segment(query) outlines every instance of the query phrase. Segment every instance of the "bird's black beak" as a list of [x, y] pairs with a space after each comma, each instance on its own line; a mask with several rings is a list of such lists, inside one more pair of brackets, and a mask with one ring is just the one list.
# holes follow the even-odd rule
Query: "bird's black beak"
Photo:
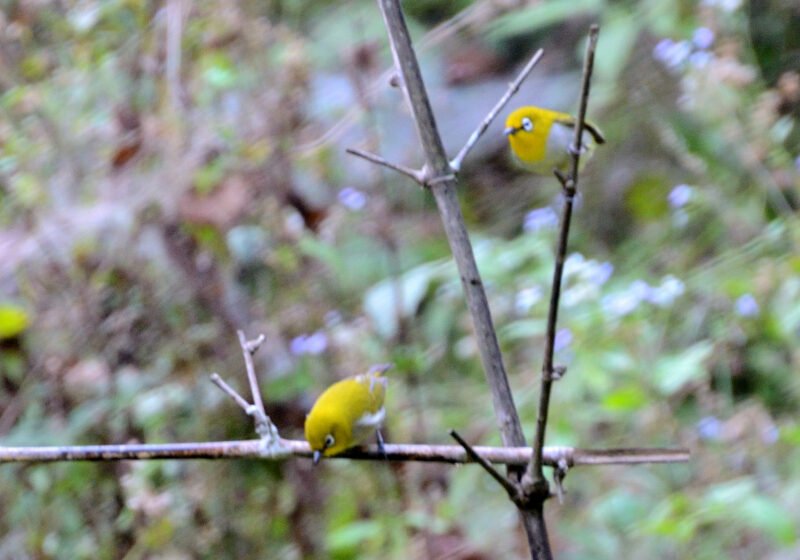
[[319, 462], [321, 458], [322, 454], [322, 452], [318, 450], [314, 451], [313, 450], [312, 459], [313, 465], [315, 465], [316, 466]]
[[515, 127], [508, 127], [504, 129], [504, 135], [506, 136], [510, 136], [516, 133], [519, 129]]

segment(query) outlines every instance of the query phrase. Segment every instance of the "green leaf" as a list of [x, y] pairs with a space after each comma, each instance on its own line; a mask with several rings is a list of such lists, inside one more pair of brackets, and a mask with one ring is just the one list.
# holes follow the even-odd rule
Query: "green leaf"
[[705, 495], [703, 502], [710, 510], [712, 518], [721, 519], [735, 520], [745, 526], [761, 531], [782, 544], [791, 544], [797, 537], [797, 532], [794, 526], [792, 514], [774, 500], [762, 495], [751, 478], [742, 478], [722, 483], [711, 487]]
[[509, 341], [513, 341], [521, 339], [530, 339], [542, 336], [545, 332], [546, 328], [546, 321], [543, 319], [523, 319], [511, 323], [500, 329], [498, 334], [500, 339], [505, 342]]
[[603, 406], [607, 409], [614, 412], [631, 411], [637, 410], [648, 404], [648, 396], [642, 389], [636, 386], [628, 386], [619, 389], [607, 395], [603, 400]]
[[606, 3], [602, 0], [558, 0], [538, 3], [529, 8], [511, 11], [505, 15], [495, 20], [489, 28], [488, 35], [489, 39], [494, 40], [504, 39], [525, 33], [530, 33], [560, 22], [575, 18], [587, 12], [594, 13], [598, 12]]
[[364, 310], [375, 326], [378, 333], [385, 338], [390, 339], [396, 334], [398, 326], [398, 310], [404, 318], [413, 316], [426, 296], [438, 285], [449, 277], [453, 271], [452, 265], [446, 261], [435, 261], [415, 267], [397, 278], [388, 278], [375, 285], [366, 292], [364, 299]]
[[709, 341], [705, 340], [691, 346], [679, 354], [662, 358], [657, 362], [654, 373], [654, 382], [659, 391], [665, 395], [671, 395], [678, 391], [687, 383], [701, 379], [707, 374], [704, 362], [710, 357], [714, 345]]
[[356, 547], [365, 541], [371, 540], [380, 537], [383, 530], [382, 524], [375, 520], [365, 520], [363, 521], [356, 521], [333, 530], [328, 535], [328, 546], [331, 552], [335, 553], [352, 549]]

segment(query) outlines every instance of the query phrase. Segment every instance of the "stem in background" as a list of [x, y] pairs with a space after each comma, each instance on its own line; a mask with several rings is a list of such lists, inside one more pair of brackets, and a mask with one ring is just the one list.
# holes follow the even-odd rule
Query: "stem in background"
[[531, 482], [534, 489], [546, 496], [549, 492], [548, 484], [544, 476], [542, 454], [549, 411], [550, 396], [554, 379], [554, 350], [559, 302], [568, 242], [574, 199], [577, 190], [582, 139], [590, 89], [590, 83], [599, 30], [595, 23], [590, 28], [584, 63], [580, 107], [575, 129], [573, 142], [570, 148], [571, 156], [571, 167], [569, 175], [565, 177], [556, 173], [565, 193], [565, 200], [561, 222], [550, 298], [541, 383], [540, 399], [531, 462], [528, 468], [526, 479]]

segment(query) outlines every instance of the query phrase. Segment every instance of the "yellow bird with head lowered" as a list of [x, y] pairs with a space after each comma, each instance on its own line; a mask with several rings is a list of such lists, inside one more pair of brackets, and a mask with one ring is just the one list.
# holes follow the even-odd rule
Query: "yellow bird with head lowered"
[[387, 364], [375, 365], [366, 373], [346, 378], [331, 385], [318, 398], [306, 418], [305, 425], [305, 435], [312, 451], [313, 463], [317, 464], [322, 456], [332, 456], [363, 443], [372, 433], [377, 433], [379, 448], [384, 445], [379, 429], [385, 417], [384, 402], [387, 384], [387, 380], [383, 375], [391, 366]]

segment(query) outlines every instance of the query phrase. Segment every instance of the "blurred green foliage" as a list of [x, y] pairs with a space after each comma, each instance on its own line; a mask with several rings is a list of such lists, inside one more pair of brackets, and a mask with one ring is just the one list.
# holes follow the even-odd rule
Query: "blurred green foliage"
[[[420, 162], [401, 97], [385, 85], [390, 58], [375, 2], [272, 1], [268, 2], [81, 2], [76, 4], [5, 2], [1, 16], [0, 143], [0, 445], [51, 445], [216, 440], [254, 437], [248, 418], [207, 380], [214, 370], [241, 390], [246, 385], [234, 329], [268, 336], [256, 358], [268, 411], [285, 437], [301, 438], [304, 414], [324, 385], [376, 362], [394, 361], [388, 398], [387, 440], [450, 443], [446, 430], [456, 427], [471, 443], [498, 444], [499, 438], [459, 282], [429, 194], [348, 159], [343, 149], [367, 141], [374, 151]], [[568, 474], [565, 504], [547, 504], [552, 541], [559, 558], [796, 558], [800, 520], [800, 350], [800, 224], [798, 25], [796, 9], [784, 2], [604, 0], [508, 3], [426, 0], [404, 2], [443, 133], [479, 122], [478, 96], [539, 45], [547, 51], [538, 73], [555, 83], [573, 83], [588, 23], [600, 22], [601, 34], [590, 112], [609, 138], [585, 172], [567, 261], [556, 357], [569, 371], [555, 388], [547, 444], [588, 447], [689, 446], [690, 465], [582, 468]], [[318, 469], [296, 459], [278, 465], [259, 461], [82, 463], [0, 466], [0, 558], [525, 558], [526, 548], [513, 507], [481, 469], [465, 466], [325, 461]], [[460, 193], [526, 434], [532, 435], [559, 204], [555, 181], [518, 173], [499, 140], [485, 137], [462, 171]]]

